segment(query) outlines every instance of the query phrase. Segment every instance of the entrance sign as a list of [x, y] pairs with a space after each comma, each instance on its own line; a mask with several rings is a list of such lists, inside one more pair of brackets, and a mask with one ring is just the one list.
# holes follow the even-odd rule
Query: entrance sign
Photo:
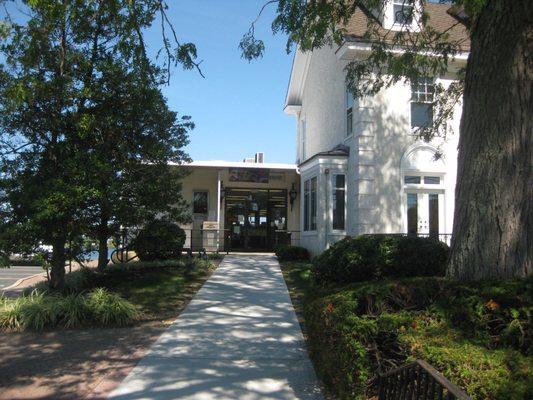
[[219, 228], [219, 223], [216, 221], [204, 221], [203, 224], [202, 228], [205, 230], [218, 230]]
[[229, 168], [229, 182], [239, 182], [262, 183], [269, 183], [269, 177], [270, 173], [268, 169], [263, 169], [241, 168]]

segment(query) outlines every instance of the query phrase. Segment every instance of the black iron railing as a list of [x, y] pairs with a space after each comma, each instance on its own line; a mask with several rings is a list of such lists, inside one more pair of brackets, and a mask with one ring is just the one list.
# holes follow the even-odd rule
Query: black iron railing
[[428, 363], [422, 360], [417, 360], [410, 363], [378, 376], [379, 393], [378, 398], [380, 400], [466, 400], [471, 400], [469, 396], [457, 386], [453, 384]]

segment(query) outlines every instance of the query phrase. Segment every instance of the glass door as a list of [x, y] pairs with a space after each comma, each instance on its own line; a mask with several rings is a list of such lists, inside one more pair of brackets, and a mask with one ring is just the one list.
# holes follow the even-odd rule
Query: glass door
[[271, 250], [277, 237], [279, 231], [286, 231], [287, 207], [286, 190], [248, 189], [232, 189], [226, 189], [225, 204], [225, 227], [230, 230], [230, 248], [234, 250], [257, 251]]
[[438, 236], [440, 229], [442, 217], [442, 211], [443, 195], [436, 192], [407, 192], [407, 233], [434, 236]]

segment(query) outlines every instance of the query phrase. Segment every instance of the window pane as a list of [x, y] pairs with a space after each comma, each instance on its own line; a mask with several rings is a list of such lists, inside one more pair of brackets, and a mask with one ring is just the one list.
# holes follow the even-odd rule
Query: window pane
[[353, 115], [352, 110], [351, 108], [347, 110], [347, 136], [351, 135], [353, 131]]
[[312, 178], [311, 181], [311, 207], [310, 226], [310, 230], [316, 230], [317, 226], [317, 178]]
[[439, 234], [439, 203], [438, 194], [429, 194], [429, 232], [431, 236], [435, 236]]
[[411, 102], [411, 127], [415, 128], [422, 127], [427, 127], [431, 126], [433, 120], [433, 116], [432, 105], [428, 103]]
[[333, 229], [338, 230], [345, 230], [345, 175], [335, 175], [335, 187], [333, 191], [333, 199], [332, 203], [333, 211]]
[[395, 0], [393, 5], [394, 19], [394, 23], [405, 24], [411, 24], [413, 17], [413, 10], [412, 1], [408, 0]]
[[208, 212], [208, 193], [204, 191], [200, 192], [194, 192], [193, 195], [193, 213], [203, 214], [207, 214]]
[[309, 229], [309, 188], [310, 184], [309, 180], [308, 180], [304, 182], [304, 210], [303, 214], [304, 224], [304, 231], [308, 231]]
[[407, 232], [410, 234], [416, 234], [418, 231], [418, 195], [415, 193], [407, 193]]
[[440, 184], [440, 177], [430, 176], [425, 176], [424, 179], [424, 183], [427, 184]]
[[404, 183], [407, 184], [420, 184], [421, 182], [421, 177], [419, 176], [405, 176], [404, 179]]
[[353, 108], [354, 102], [354, 98], [352, 93], [348, 90], [347, 89], [346, 96], [346, 108]]

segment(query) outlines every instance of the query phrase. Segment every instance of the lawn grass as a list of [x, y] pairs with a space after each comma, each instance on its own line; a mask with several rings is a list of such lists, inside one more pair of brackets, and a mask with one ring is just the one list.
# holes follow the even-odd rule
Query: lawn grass
[[86, 268], [82, 268], [66, 275], [65, 282], [65, 289], [63, 293], [49, 293], [47, 281], [41, 282], [29, 289], [19, 298], [0, 298], [0, 329], [10, 331], [33, 330], [37, 331], [55, 329], [91, 327], [123, 326], [150, 321], [165, 321], [177, 317], [221, 261], [219, 259], [211, 260], [184, 257], [178, 260], [147, 262], [135, 262], [111, 265], [103, 271]]
[[158, 319], [163, 320], [177, 316], [196, 292], [203, 284], [211, 274], [214, 269], [215, 265], [211, 263], [211, 267], [195, 269], [179, 268], [165, 268], [150, 270], [128, 272], [126, 277], [122, 274], [112, 274], [99, 282], [99, 284], [115, 292], [138, 308], [141, 313], [141, 319], [146, 320]]
[[315, 368], [332, 397], [342, 399], [367, 399], [376, 394], [376, 374], [378, 370], [384, 371], [418, 358], [426, 360], [463, 389], [475, 400], [521, 400], [533, 397], [532, 305], [533, 280], [472, 283], [451, 282], [445, 279], [432, 277], [377, 280], [345, 285], [315, 286], [312, 281], [311, 265], [304, 263], [282, 263], [282, 270], [294, 304], [304, 328]]

